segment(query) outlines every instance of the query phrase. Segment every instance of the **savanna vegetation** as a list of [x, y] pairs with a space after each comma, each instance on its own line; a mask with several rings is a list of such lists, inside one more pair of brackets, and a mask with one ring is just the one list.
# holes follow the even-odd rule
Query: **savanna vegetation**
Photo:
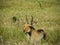
[[0, 45], [27, 45], [27, 40], [25, 34], [23, 32], [24, 25], [26, 21], [25, 18], [26, 14], [27, 15], [30, 22], [31, 18], [31, 14], [34, 18], [34, 21], [37, 21], [37, 25], [36, 23], [34, 26], [36, 29], [43, 28], [47, 35], [47, 42], [46, 40], [42, 40], [42, 41], [41, 45], [60, 45], [60, 0], [0, 0]]

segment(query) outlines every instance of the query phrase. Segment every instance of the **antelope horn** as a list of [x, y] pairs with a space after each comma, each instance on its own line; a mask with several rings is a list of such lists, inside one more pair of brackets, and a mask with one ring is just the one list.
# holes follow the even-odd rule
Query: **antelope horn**
[[33, 25], [33, 16], [31, 16], [32, 20], [31, 18], [31, 25]]
[[26, 20], [27, 24], [29, 24], [28, 19], [26, 14]]

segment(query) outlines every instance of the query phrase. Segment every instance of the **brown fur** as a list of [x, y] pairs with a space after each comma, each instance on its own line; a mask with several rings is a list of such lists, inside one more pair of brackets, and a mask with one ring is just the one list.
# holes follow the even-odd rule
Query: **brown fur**
[[43, 29], [34, 30], [36, 29], [31, 25], [27, 24], [28, 25], [24, 25], [27, 27], [24, 27], [24, 30], [27, 35], [28, 40], [32, 43], [30, 44], [34, 43], [32, 44], [37, 45], [37, 42], [41, 41], [41, 39], [45, 39], [46, 35]]
[[[30, 43], [30, 45], [34, 45], [32, 44], [36, 45], [39, 45], [39, 41], [41, 41], [41, 39], [45, 39], [46, 35], [43, 29], [40, 29], [36, 30], [32, 25], [32, 20], [30, 25], [29, 23], [28, 23], [24, 25], [24, 30], [23, 31], [27, 34], [27, 38]], [[32, 17], [32, 19], [33, 19], [33, 18]], [[28, 21], [27, 20], [27, 22], [28, 22]]]

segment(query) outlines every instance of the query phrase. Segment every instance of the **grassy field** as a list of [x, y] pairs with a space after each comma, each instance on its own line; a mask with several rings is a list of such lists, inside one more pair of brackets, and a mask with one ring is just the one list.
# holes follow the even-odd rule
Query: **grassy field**
[[[26, 45], [27, 44], [27, 40], [24, 33], [21, 31], [23, 31], [24, 23], [26, 22], [25, 17], [27, 15], [30, 22], [31, 18], [31, 14], [33, 16], [35, 21], [38, 20], [37, 22], [39, 23], [33, 26], [37, 29], [42, 28], [43, 28], [47, 34], [48, 40], [49, 41], [42, 40], [42, 44], [40, 45], [60, 45], [60, 0], [0, 0], [0, 45]], [[15, 16], [17, 18], [17, 21], [14, 23], [12, 18]], [[19, 22], [18, 20], [19, 19]]]

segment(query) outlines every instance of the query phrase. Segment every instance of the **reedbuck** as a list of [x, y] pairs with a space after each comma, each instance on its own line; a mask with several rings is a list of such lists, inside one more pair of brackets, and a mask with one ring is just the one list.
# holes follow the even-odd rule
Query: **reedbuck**
[[33, 26], [33, 16], [30, 17], [32, 17], [31, 22], [31, 24], [29, 24], [27, 17], [26, 15], [26, 22], [28, 22], [24, 25], [24, 29], [23, 32], [25, 32], [28, 39], [28, 41], [30, 44], [31, 45], [39, 45], [41, 43], [38, 43], [42, 40], [40, 39], [45, 39], [46, 35], [43, 29], [40, 29], [36, 30]]

